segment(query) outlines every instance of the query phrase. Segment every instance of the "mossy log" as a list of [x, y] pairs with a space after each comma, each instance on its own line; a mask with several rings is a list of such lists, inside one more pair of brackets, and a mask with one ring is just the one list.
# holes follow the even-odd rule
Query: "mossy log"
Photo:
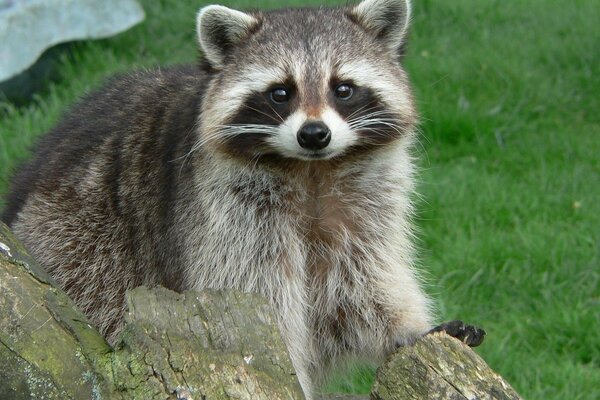
[[[261, 296], [232, 291], [174, 292], [161, 288], [138, 288], [128, 293], [127, 324], [117, 344], [111, 348], [65, 294], [13, 236], [5, 225], [0, 223], [0, 360], [0, 399], [24, 400], [35, 399], [149, 400], [158, 399], [200, 400], [241, 399], [304, 399], [270, 307]], [[470, 349], [458, 341], [445, 335], [438, 334], [425, 336], [413, 346], [400, 348], [379, 368], [370, 399], [519, 399], [518, 395]], [[323, 399], [359, 400], [368, 396], [330, 395]]]
[[138, 288], [128, 293], [127, 325], [115, 349], [111, 348], [66, 295], [27, 253], [5, 226], [0, 224], [0, 356], [0, 399], [24, 400], [29, 399], [116, 399], [131, 400], [176, 399], [180, 400], [261, 399], [304, 399], [303, 395], [275, 322], [270, 306], [261, 296], [231, 291], [184, 292], [180, 294], [161, 288], [152, 289]]
[[424, 336], [413, 345], [400, 348], [388, 358], [384, 364], [378, 369], [376, 379], [371, 395], [371, 400], [419, 400], [423, 399], [438, 400], [520, 400], [519, 396], [509, 384], [499, 375], [489, 368], [485, 361], [468, 346], [444, 333], [437, 333]]

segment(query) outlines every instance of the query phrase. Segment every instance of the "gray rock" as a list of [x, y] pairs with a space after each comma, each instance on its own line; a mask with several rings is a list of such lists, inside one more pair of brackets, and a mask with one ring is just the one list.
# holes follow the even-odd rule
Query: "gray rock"
[[23, 71], [33, 64], [46, 49], [56, 44], [72, 40], [101, 38], [111, 36], [130, 28], [144, 19], [144, 12], [140, 5], [134, 0], [0, 0], [0, 81], [5, 80]]

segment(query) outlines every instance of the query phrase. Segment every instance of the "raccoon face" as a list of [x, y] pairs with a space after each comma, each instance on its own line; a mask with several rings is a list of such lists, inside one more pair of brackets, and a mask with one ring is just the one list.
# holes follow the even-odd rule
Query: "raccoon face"
[[233, 154], [254, 158], [269, 155], [305, 160], [331, 159], [377, 147], [411, 134], [416, 118], [406, 75], [399, 63], [409, 18], [409, 3], [405, 0], [365, 0], [354, 7], [333, 9], [297, 9], [248, 14], [221, 6], [206, 6], [198, 14], [198, 32], [200, 45], [214, 75], [208, 88], [202, 112], [200, 145], [213, 146]]

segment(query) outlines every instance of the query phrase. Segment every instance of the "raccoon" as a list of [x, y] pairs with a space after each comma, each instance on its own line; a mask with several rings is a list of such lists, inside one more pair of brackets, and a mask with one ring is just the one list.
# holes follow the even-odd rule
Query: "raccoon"
[[123, 323], [125, 290], [141, 285], [162, 285], [175, 291], [230, 288], [261, 293], [270, 300], [278, 317], [279, 327], [307, 398], [312, 398], [326, 371], [348, 357], [380, 359], [396, 347], [410, 342], [431, 329], [433, 319], [429, 299], [422, 290], [415, 264], [412, 221], [415, 166], [411, 155], [417, 116], [407, 76], [400, 63], [410, 17], [408, 0], [365, 0], [356, 5], [338, 8], [292, 9], [248, 13], [217, 5], [202, 7], [197, 17], [198, 42], [205, 57], [200, 65], [137, 72], [112, 79], [106, 86], [82, 99], [50, 133], [40, 139], [33, 159], [13, 179], [3, 219], [107, 338], [114, 343]]

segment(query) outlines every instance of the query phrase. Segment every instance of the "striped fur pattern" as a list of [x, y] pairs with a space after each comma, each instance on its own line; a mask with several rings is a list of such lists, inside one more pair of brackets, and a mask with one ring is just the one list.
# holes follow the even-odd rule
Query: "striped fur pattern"
[[[175, 290], [214, 288], [232, 288], [263, 293], [270, 299], [278, 315], [280, 327], [307, 398], [312, 399], [326, 371], [351, 356], [379, 359], [399, 344], [407, 343], [431, 329], [431, 311], [415, 268], [411, 219], [415, 172], [411, 155], [416, 117], [406, 76], [400, 64], [410, 5], [404, 0], [366, 0], [350, 8], [243, 13], [220, 6], [206, 6], [198, 15], [199, 41], [206, 57], [203, 65], [139, 72], [113, 79], [102, 89], [85, 97], [38, 145], [35, 157], [15, 176], [3, 218], [110, 341], [115, 341], [122, 326], [125, 290], [140, 285], [162, 285]], [[330, 130], [331, 140], [322, 148], [303, 148], [297, 136], [305, 123], [319, 120]], [[284, 102], [274, 101], [273, 93], [284, 88], [286, 95]], [[344, 88], [348, 98], [336, 95]]]

